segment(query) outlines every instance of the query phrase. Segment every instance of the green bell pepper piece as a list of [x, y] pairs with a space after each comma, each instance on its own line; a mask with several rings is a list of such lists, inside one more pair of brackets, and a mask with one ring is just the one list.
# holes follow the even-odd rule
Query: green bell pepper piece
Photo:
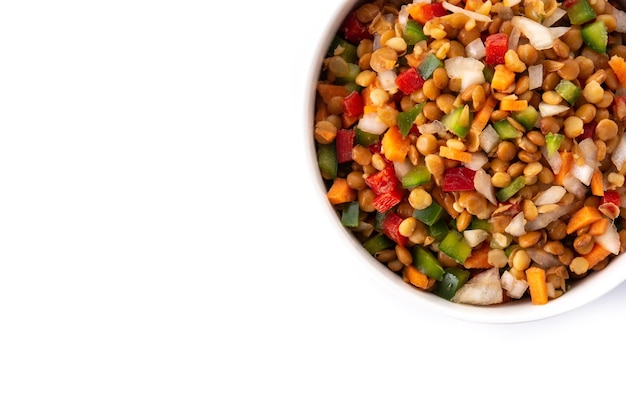
[[356, 132], [356, 143], [363, 146], [367, 147], [372, 145], [376, 143], [380, 140], [380, 135], [375, 134], [363, 131], [357, 127], [355, 130]]
[[606, 53], [607, 46], [608, 40], [608, 32], [607, 28], [605, 24], [602, 20], [598, 20], [594, 22], [586, 25], [581, 29], [581, 35], [584, 43], [592, 49], [602, 54]]
[[586, 0], [577, 0], [570, 4], [566, 5], [566, 9], [571, 25], [577, 25], [582, 24], [596, 18], [596, 14], [590, 3]]
[[448, 227], [443, 219], [438, 220], [435, 224], [427, 226], [429, 227], [429, 235], [433, 237], [437, 243], [445, 238], [449, 231]]
[[336, 151], [336, 147], [334, 143], [330, 143], [328, 144], [319, 144], [318, 147], [317, 156], [318, 164], [320, 171], [325, 178], [329, 179], [333, 179], [337, 177], [338, 165], [338, 161]]
[[426, 249], [420, 246], [414, 246], [413, 263], [418, 270], [423, 273], [429, 277], [439, 281], [442, 279], [444, 271], [442, 266], [433, 253]]
[[501, 202], [504, 202], [508, 200], [512, 197], [525, 186], [525, 177], [522, 175], [517, 177], [507, 186], [499, 190], [496, 194], [497, 199]]
[[343, 226], [348, 227], [357, 227], [359, 224], [359, 216], [360, 212], [359, 205], [358, 201], [353, 201], [344, 204], [342, 208], [341, 222]]
[[356, 78], [361, 71], [360, 67], [356, 64], [348, 63], [348, 72], [340, 77], [337, 77], [337, 82], [345, 85], [348, 84], [354, 84], [355, 86], [359, 86], [355, 82]]
[[431, 205], [424, 209], [416, 209], [413, 214], [413, 218], [414, 217], [427, 225], [431, 226], [437, 222], [441, 217], [444, 211], [444, 209], [437, 203], [433, 201]]
[[548, 156], [552, 156], [560, 147], [565, 137], [564, 134], [548, 132], [545, 136], [546, 147], [548, 154]]
[[451, 258], [462, 264], [464, 263], [471, 253], [472, 249], [470, 245], [465, 240], [462, 234], [456, 230], [451, 230], [439, 245], [439, 249]]
[[425, 165], [418, 165], [406, 174], [401, 180], [402, 186], [406, 189], [415, 187], [429, 182], [431, 178], [431, 174]]
[[389, 249], [395, 247], [395, 242], [387, 237], [387, 236], [383, 234], [379, 234], [370, 238], [363, 243], [363, 247], [372, 255], [382, 250]]
[[568, 80], [562, 79], [555, 88], [555, 91], [565, 100], [572, 106], [574, 105], [580, 96], [582, 91], [580, 87]]
[[437, 295], [445, 299], [450, 300], [455, 294], [467, 281], [471, 273], [467, 270], [456, 267], [446, 268], [441, 281], [437, 282], [433, 292]]
[[417, 105], [405, 112], [400, 112], [397, 117], [397, 121], [398, 127], [403, 136], [406, 137], [409, 133], [416, 119], [421, 112], [426, 102]]
[[454, 109], [449, 113], [443, 116], [441, 120], [445, 127], [460, 138], [464, 138], [468, 133], [473, 119], [473, 115], [468, 105], [461, 106]]
[[429, 53], [424, 59], [418, 68], [418, 71], [424, 80], [427, 80], [431, 78], [433, 74], [436, 69], [444, 66], [443, 62], [433, 53]]
[[357, 46], [353, 44], [338, 36], [335, 36], [332, 41], [327, 52], [327, 56], [330, 57], [335, 56], [339, 47], [342, 52], [338, 55], [345, 59], [349, 63], [355, 63], [358, 61], [357, 50]]
[[538, 110], [534, 106], [529, 105], [525, 110], [512, 112], [511, 115], [512, 118], [519, 123], [528, 131], [532, 130], [536, 125], [540, 117]]
[[516, 128], [506, 119], [501, 119], [493, 124], [493, 129], [497, 132], [500, 139], [504, 140], [508, 140], [515, 139], [522, 136], [522, 132], [521, 132]]
[[424, 34], [422, 25], [416, 21], [411, 19], [407, 21], [403, 34], [403, 38], [408, 46], [414, 45], [421, 41], [430, 39]]
[[473, 218], [470, 223], [469, 228], [473, 230], [478, 229], [484, 230], [490, 232], [492, 231], [492, 225], [488, 219], [483, 219]]

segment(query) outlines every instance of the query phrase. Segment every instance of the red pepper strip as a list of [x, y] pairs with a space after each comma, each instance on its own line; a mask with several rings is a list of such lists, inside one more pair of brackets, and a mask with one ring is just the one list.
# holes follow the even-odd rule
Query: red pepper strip
[[436, 17], [441, 17], [447, 14], [446, 10], [441, 3], [421, 3], [411, 8], [411, 17], [423, 24], [425, 24], [429, 21]]
[[403, 194], [403, 190], [400, 185], [387, 192], [379, 194], [372, 200], [372, 204], [377, 211], [381, 213], [385, 213], [394, 207], [399, 204], [402, 199]]
[[396, 77], [395, 82], [398, 87], [405, 95], [409, 95], [418, 90], [424, 85], [425, 81], [415, 68], [413, 67], [409, 69], [402, 72]]
[[364, 109], [364, 103], [362, 97], [357, 91], [353, 91], [342, 99], [342, 104], [343, 112], [346, 116], [350, 117], [354, 117], [358, 116], [362, 114]]
[[392, 164], [389, 164], [382, 170], [378, 172], [367, 177], [365, 181], [368, 186], [374, 193], [376, 195], [384, 194], [393, 190], [396, 188], [401, 187], [400, 181], [396, 175], [395, 170]]
[[345, 39], [349, 42], [356, 44], [360, 43], [362, 40], [367, 39], [371, 40], [375, 37], [369, 32], [368, 25], [360, 21], [357, 17], [355, 11], [347, 16], [342, 25], [342, 31]]
[[612, 203], [616, 205], [618, 207], [620, 207], [621, 201], [620, 195], [619, 195], [618, 191], [614, 190], [607, 190], [604, 192], [604, 196], [602, 196], [600, 201], [600, 205], [607, 203]]
[[399, 225], [403, 220], [398, 214], [394, 212], [389, 212], [381, 222], [381, 226], [384, 234], [399, 245], [404, 246], [408, 243], [408, 238], [400, 234], [399, 229]]
[[475, 191], [474, 182], [475, 171], [465, 167], [459, 166], [461, 167], [454, 167], [446, 169], [444, 173], [444, 180], [442, 188], [443, 192], [466, 191]]
[[342, 163], [352, 161], [352, 150], [354, 146], [356, 137], [356, 131], [352, 129], [339, 129], [336, 134], [335, 143], [338, 163]]
[[505, 33], [496, 33], [490, 35], [486, 37], [485, 42], [485, 64], [490, 65], [505, 64], [505, 55], [508, 50], [508, 35]]
[[584, 124], [583, 127], [583, 132], [579, 137], [578, 135], [577, 139], [580, 140], [587, 138], [593, 138], [595, 134], [596, 123], [594, 122], [589, 122], [591, 123]]

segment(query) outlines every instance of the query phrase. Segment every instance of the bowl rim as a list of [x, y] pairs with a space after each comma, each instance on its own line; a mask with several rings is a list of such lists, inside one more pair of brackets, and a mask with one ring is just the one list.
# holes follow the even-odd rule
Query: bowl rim
[[547, 319], [581, 307], [594, 301], [610, 292], [626, 280], [626, 257], [621, 254], [612, 260], [604, 269], [590, 273], [587, 277], [575, 283], [567, 293], [542, 305], [534, 305], [528, 300], [517, 301], [491, 306], [476, 306], [451, 302], [428, 292], [420, 290], [403, 281], [400, 277], [365, 251], [351, 232], [342, 226], [334, 209], [326, 197], [326, 187], [318, 169], [313, 130], [313, 120], [315, 105], [315, 88], [320, 72], [320, 64], [333, 37], [347, 13], [364, 0], [344, 0], [329, 14], [330, 19], [320, 26], [319, 34], [321, 34], [308, 63], [305, 84], [303, 113], [304, 141], [306, 164], [311, 172], [312, 186], [318, 195], [319, 207], [332, 224], [333, 228], [358, 259], [364, 261], [358, 264], [363, 272], [409, 303], [432, 310], [438, 314], [465, 321], [493, 324], [514, 324]]

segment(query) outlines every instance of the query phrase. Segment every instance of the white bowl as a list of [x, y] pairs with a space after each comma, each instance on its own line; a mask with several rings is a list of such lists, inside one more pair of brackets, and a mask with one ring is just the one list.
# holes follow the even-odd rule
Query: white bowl
[[390, 287], [392, 292], [396, 292], [398, 297], [407, 298], [412, 302], [430, 309], [437, 313], [463, 320], [486, 323], [518, 323], [546, 319], [575, 309], [593, 301], [609, 292], [626, 280], [626, 256], [621, 255], [612, 260], [604, 270], [594, 272], [574, 284], [571, 289], [559, 298], [551, 300], [546, 305], [534, 305], [525, 300], [490, 306], [477, 306], [454, 303], [427, 292], [418, 289], [407, 283], [368, 253], [357, 240], [350, 231], [343, 227], [335, 211], [326, 198], [326, 189], [318, 168], [313, 132], [316, 86], [319, 76], [319, 70], [322, 60], [333, 37], [345, 17], [361, 0], [344, 0], [329, 21], [322, 24], [325, 28], [316, 49], [312, 52], [304, 107], [304, 141], [307, 169], [313, 177], [314, 189], [320, 200], [323, 219], [333, 225], [338, 237], [362, 264], [359, 273], [363, 270], [369, 271], [372, 277]]

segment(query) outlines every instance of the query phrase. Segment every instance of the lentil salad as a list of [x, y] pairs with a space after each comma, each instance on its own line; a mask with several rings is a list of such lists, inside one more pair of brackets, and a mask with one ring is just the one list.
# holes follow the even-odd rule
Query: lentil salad
[[566, 293], [574, 282], [601, 268], [626, 249], [625, 208], [626, 139], [623, 124], [626, 114], [626, 14], [604, 0], [569, 0], [561, 4], [553, 0], [459, 1], [378, 1], [363, 3], [350, 12], [336, 34], [323, 61], [317, 88], [314, 134], [320, 172], [327, 185], [327, 196], [344, 226], [350, 230], [368, 252], [409, 284], [454, 302], [483, 305], [530, 299], [533, 304], [543, 304]]

